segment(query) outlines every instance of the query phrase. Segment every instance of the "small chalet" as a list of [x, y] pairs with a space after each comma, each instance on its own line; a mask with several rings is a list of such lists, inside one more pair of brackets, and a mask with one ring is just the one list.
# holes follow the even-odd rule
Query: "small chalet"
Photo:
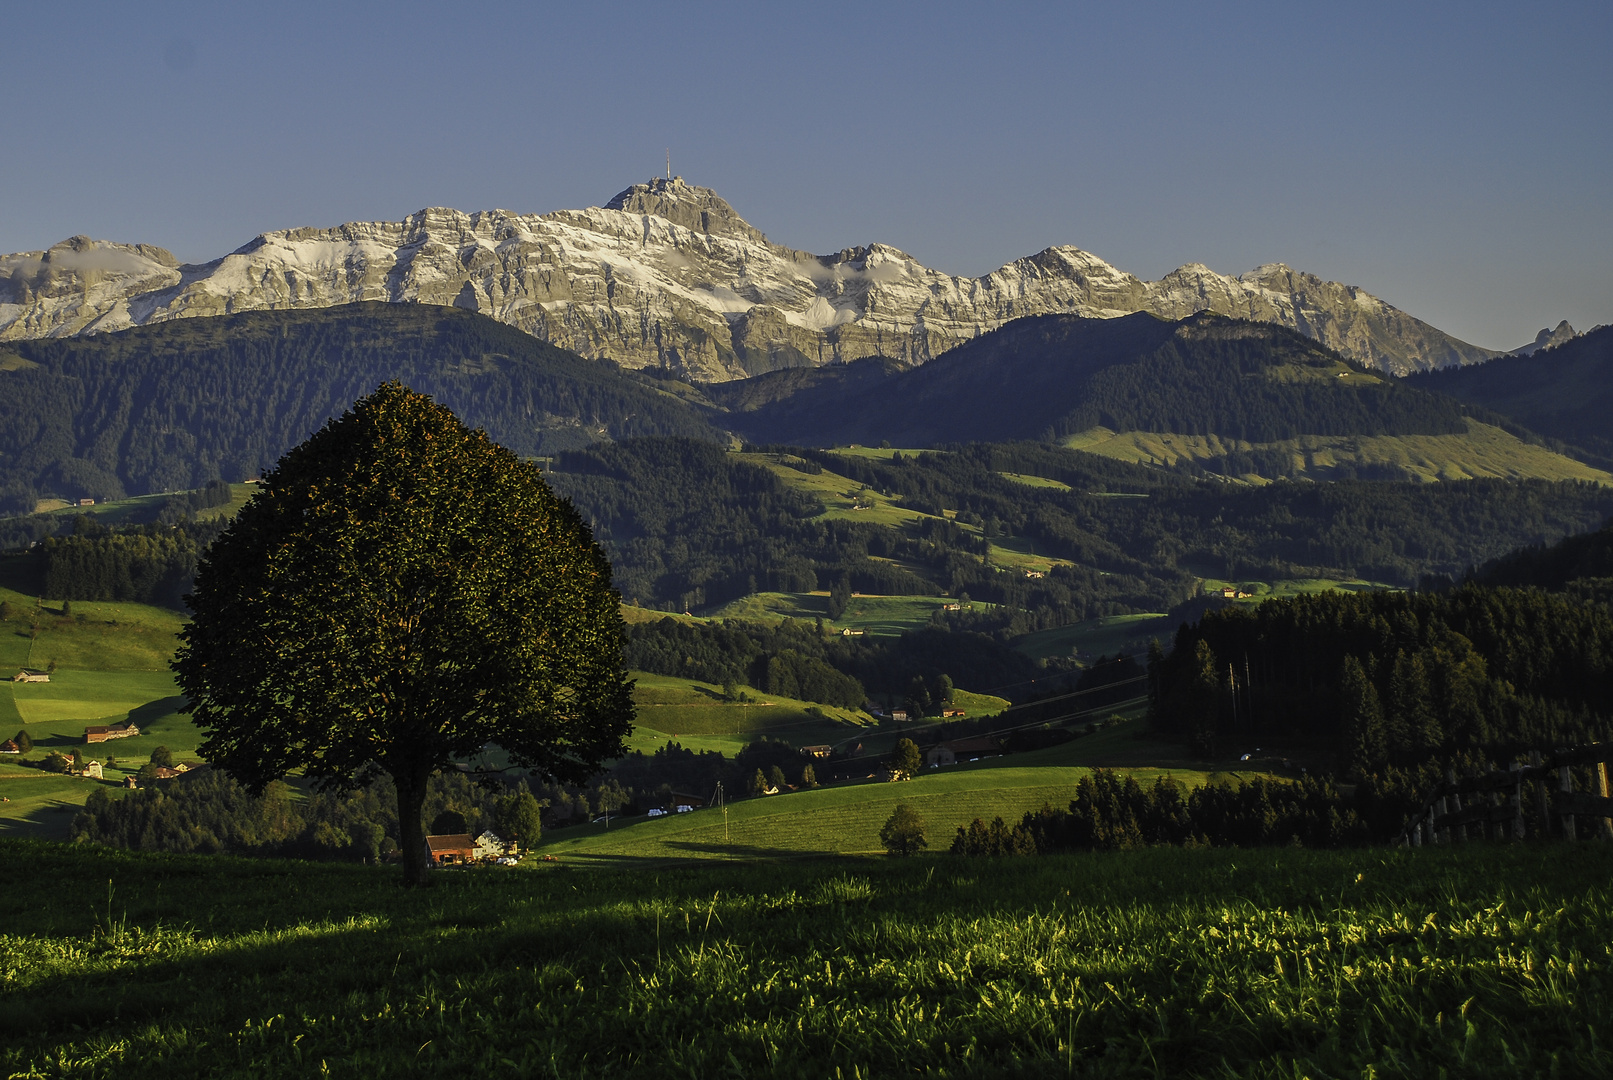
[[966, 716], [966, 710], [959, 708], [947, 708], [943, 710], [942, 715], [945, 718], [962, 718]]
[[898, 722], [905, 722], [908, 718], [908, 712], [904, 709], [893, 709], [889, 715], [891, 720]]
[[21, 750], [17, 743], [13, 740], [8, 739], [4, 743], [0, 743], [0, 754], [20, 754]]
[[426, 838], [431, 860], [439, 866], [468, 864], [475, 861], [477, 852], [476, 843], [468, 833], [464, 834], [430, 835]]
[[92, 498], [82, 498], [78, 500], [77, 505], [81, 507], [95, 506], [95, 500]]
[[941, 610], [946, 611], [961, 611], [962, 607], [961, 603], [957, 602], [943, 604]]
[[80, 774], [83, 777], [95, 779], [103, 779], [103, 768], [102, 763], [92, 760], [85, 765]]
[[50, 676], [47, 672], [24, 668], [12, 677], [11, 681], [15, 683], [50, 683]]
[[128, 737], [138, 736], [141, 730], [131, 721], [120, 725], [104, 726], [91, 726], [86, 728], [85, 733], [86, 743], [93, 744]]
[[506, 854], [509, 845], [490, 830], [485, 830], [475, 840], [475, 859], [489, 861], [500, 857]]
[[840, 632], [841, 636], [845, 637], [858, 636], [864, 636], [866, 632], [862, 629], [850, 628], [843, 628]]
[[832, 752], [832, 746], [825, 744], [802, 746], [799, 751], [802, 755], [816, 759], [826, 759], [830, 757]]

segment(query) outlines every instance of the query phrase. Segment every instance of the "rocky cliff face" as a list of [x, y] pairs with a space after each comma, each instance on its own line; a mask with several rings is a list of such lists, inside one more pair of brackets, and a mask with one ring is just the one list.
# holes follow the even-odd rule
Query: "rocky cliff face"
[[1272, 264], [1235, 278], [1190, 264], [1155, 282], [1142, 281], [1075, 247], [1053, 247], [978, 278], [953, 277], [925, 267], [895, 248], [878, 244], [817, 256], [771, 243], [716, 194], [676, 178], [633, 185], [602, 207], [535, 215], [426, 209], [403, 220], [271, 232], [211, 264], [181, 266], [163, 249], [73, 238], [48, 250], [0, 257], [0, 340], [108, 331], [175, 318], [374, 301], [452, 305], [481, 312], [585, 356], [681, 370], [702, 381], [725, 381], [783, 367], [816, 365], [879, 355], [919, 364], [1018, 317], [1049, 312], [1108, 317], [1145, 310], [1173, 320], [1203, 310], [1291, 326], [1357, 360], [1398, 374], [1483, 360], [1495, 354], [1457, 340], [1360, 290]]

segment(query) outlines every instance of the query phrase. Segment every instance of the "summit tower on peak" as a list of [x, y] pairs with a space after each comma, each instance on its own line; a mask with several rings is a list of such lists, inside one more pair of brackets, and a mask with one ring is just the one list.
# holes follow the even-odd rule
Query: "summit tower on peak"
[[715, 236], [731, 236], [765, 244], [765, 235], [742, 219], [726, 201], [711, 189], [686, 184], [680, 175], [668, 178], [656, 177], [645, 183], [635, 184], [619, 193], [605, 205], [605, 209], [655, 216], [692, 230]]

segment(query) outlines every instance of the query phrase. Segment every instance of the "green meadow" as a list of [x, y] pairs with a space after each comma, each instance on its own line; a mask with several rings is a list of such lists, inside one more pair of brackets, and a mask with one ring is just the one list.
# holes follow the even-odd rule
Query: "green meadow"
[[427, 889], [405, 891], [392, 868], [121, 852], [0, 839], [0, 858], [31, 873], [9, 876], [0, 952], [0, 1073], [31, 1077], [323, 1076], [810, 1077], [1600, 1077], [1613, 1073], [1613, 895], [1613, 845], [1473, 845], [1454, 850], [1164, 849], [1004, 860], [845, 858], [642, 866], [634, 874], [567, 866], [439, 871]]
[[[605, 824], [574, 827], [547, 834], [538, 851], [569, 864], [606, 865], [658, 865], [689, 859], [795, 858], [830, 855], [868, 855], [883, 852], [878, 833], [899, 802], [909, 804], [925, 816], [929, 845], [944, 852], [956, 830], [978, 817], [988, 821], [997, 815], [1012, 823], [1045, 803], [1063, 807], [1072, 799], [1074, 783], [1084, 770], [1059, 765], [1017, 766], [1018, 755], [996, 759], [995, 768], [984, 762], [927, 770], [913, 780], [891, 783], [872, 778], [812, 790], [743, 799], [721, 809], [709, 806], [692, 812], [655, 818], [620, 818]], [[1187, 784], [1204, 783], [1209, 774], [1188, 771], [1168, 774]], [[1160, 769], [1142, 768], [1130, 770], [1145, 784], [1167, 773]]]
[[875, 595], [853, 594], [840, 618], [832, 620], [828, 617], [828, 591], [805, 593], [755, 593], [723, 605], [709, 612], [707, 617], [719, 619], [731, 618], [755, 621], [777, 621], [788, 618], [822, 619], [826, 628], [833, 630], [852, 629], [877, 637], [897, 637], [907, 631], [925, 626], [944, 605], [958, 602], [955, 598], [941, 596]]

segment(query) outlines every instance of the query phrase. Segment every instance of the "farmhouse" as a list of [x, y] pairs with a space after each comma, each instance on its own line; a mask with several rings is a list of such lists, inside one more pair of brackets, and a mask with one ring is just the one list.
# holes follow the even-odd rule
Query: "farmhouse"
[[805, 756], [818, 759], [826, 759], [830, 757], [832, 752], [832, 746], [825, 744], [816, 744], [801, 747], [798, 752]]
[[50, 683], [50, 676], [47, 672], [24, 668], [11, 678], [14, 683]]
[[863, 629], [847, 628], [843, 628], [840, 632], [841, 636], [845, 637], [858, 636], [864, 636], [865, 632]]
[[85, 765], [80, 774], [83, 777], [95, 779], [103, 779], [103, 767], [101, 763], [97, 761], [92, 760]]
[[491, 860], [505, 855], [509, 846], [503, 840], [490, 830], [486, 830], [475, 839], [475, 858], [479, 860]]
[[8, 739], [4, 743], [0, 743], [0, 754], [20, 754], [21, 750], [18, 744], [13, 740]]
[[140, 735], [140, 729], [130, 720], [121, 725], [103, 726], [91, 726], [86, 728], [85, 733], [86, 743], [94, 744], [116, 739]]
[[962, 718], [966, 716], [966, 710], [959, 708], [947, 708], [943, 710], [942, 715], [945, 718]]
[[671, 805], [675, 812], [683, 812], [703, 807], [707, 804], [702, 797], [692, 794], [673, 791], [671, 795]]
[[431, 859], [436, 865], [445, 865], [468, 864], [474, 862], [477, 854], [476, 843], [468, 833], [462, 834], [430, 835], [426, 839]]
[[1002, 754], [1001, 746], [996, 740], [989, 737], [976, 737], [947, 741], [930, 748], [925, 755], [925, 765], [949, 765], [961, 760], [967, 760], [985, 756]]

